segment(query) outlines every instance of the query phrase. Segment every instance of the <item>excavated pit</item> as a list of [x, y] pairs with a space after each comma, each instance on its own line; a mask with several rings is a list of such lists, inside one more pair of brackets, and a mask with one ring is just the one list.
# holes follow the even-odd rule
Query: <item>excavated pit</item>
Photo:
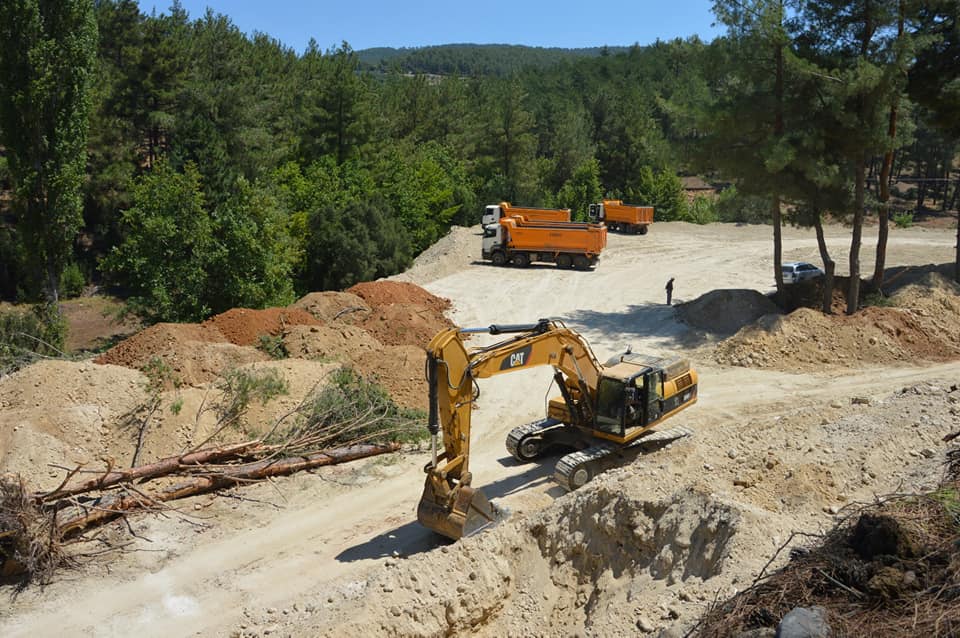
[[670, 588], [685, 586], [695, 589], [713, 587], [730, 555], [743, 514], [736, 506], [707, 493], [686, 489], [660, 499], [649, 499], [630, 492], [626, 472], [618, 477], [600, 477], [595, 484], [558, 500], [553, 508], [505, 522], [491, 531], [405, 560], [388, 560], [371, 578], [328, 592], [322, 623], [306, 632], [334, 636], [388, 635], [393, 636], [628, 635], [636, 632], [639, 615], [659, 616], [656, 601], [675, 597]]

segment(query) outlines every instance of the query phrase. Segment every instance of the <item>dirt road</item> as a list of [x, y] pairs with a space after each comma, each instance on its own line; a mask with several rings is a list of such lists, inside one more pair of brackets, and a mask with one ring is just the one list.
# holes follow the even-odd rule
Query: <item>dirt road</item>
[[[193, 506], [197, 520], [160, 519], [138, 522], [139, 551], [116, 562], [109, 572], [79, 572], [41, 591], [30, 588], [0, 613], [0, 636], [39, 636], [80, 633], [102, 636], [240, 635], [283, 626], [286, 633], [311, 633], [295, 619], [354, 587], [390, 556], [413, 556], [443, 544], [415, 523], [415, 507], [421, 492], [426, 454], [413, 452], [259, 486], [243, 494], [260, 502], [200, 499]], [[729, 447], [710, 443], [722, 432], [743, 426], [748, 421], [765, 422], [832, 403], [848, 407], [851, 396], [875, 397], [930, 378], [960, 378], [960, 363], [921, 368], [901, 366], [806, 375], [742, 368], [722, 368], [706, 358], [711, 339], [686, 327], [664, 303], [666, 279], [675, 277], [674, 302], [684, 302], [717, 288], [751, 288], [765, 293], [772, 288], [771, 229], [765, 226], [657, 224], [646, 237], [610, 235], [608, 248], [594, 272], [563, 271], [550, 266], [502, 269], [478, 262], [480, 235], [474, 235], [468, 253], [450, 253], [419, 276], [416, 270], [404, 277], [453, 302], [452, 318], [461, 326], [532, 322], [541, 317], [557, 317], [584, 334], [601, 360], [629, 346], [636, 352], [666, 353], [689, 349], [701, 374], [700, 401], [680, 418], [697, 432], [697, 464], [722, 465]], [[483, 381], [474, 420], [473, 481], [498, 505], [520, 517], [549, 507], [563, 492], [552, 483], [552, 463], [522, 467], [509, 459], [502, 442], [512, 426], [541, 416], [551, 373], [541, 368]], [[891, 266], [951, 262], [954, 252], [955, 230], [893, 229], [886, 262]], [[784, 259], [819, 262], [814, 232], [785, 229]], [[840, 273], [846, 273], [847, 229], [830, 227], [828, 239]], [[803, 511], [784, 513], [784, 529], [825, 515]], [[867, 233], [861, 263], [872, 264], [871, 236]]]

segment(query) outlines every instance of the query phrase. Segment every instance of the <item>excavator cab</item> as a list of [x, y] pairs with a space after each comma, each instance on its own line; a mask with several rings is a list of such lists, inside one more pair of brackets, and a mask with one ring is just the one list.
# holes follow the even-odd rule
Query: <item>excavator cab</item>
[[605, 376], [601, 378], [598, 386], [595, 429], [600, 432], [622, 438], [633, 429], [644, 426], [651, 420], [649, 415], [656, 414], [656, 398], [652, 404], [648, 398], [648, 391], [652, 385], [645, 384], [645, 378], [638, 375], [627, 379]]

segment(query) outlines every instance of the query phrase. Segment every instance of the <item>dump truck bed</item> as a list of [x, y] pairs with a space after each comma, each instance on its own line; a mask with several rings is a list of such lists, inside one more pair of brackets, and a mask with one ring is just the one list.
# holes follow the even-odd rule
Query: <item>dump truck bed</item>
[[512, 250], [539, 252], [566, 252], [590, 255], [598, 255], [606, 245], [606, 229], [602, 224], [529, 222], [522, 219], [508, 218], [500, 221], [506, 231], [508, 238], [507, 246]]
[[605, 220], [608, 224], [612, 222], [639, 225], [640, 224], [649, 224], [653, 222], [654, 208], [647, 206], [637, 206], [624, 204], [619, 200], [603, 200]]

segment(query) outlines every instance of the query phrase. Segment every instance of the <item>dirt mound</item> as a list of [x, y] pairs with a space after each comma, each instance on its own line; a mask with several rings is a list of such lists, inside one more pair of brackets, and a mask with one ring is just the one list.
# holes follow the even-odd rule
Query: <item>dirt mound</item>
[[143, 330], [123, 341], [95, 359], [94, 363], [118, 365], [140, 369], [156, 354], [189, 342], [216, 343], [225, 343], [229, 340], [213, 325], [158, 323]]
[[254, 348], [225, 343], [186, 342], [169, 349], [155, 353], [171, 370], [172, 376], [184, 385], [197, 386], [216, 380], [227, 370], [250, 363], [269, 359], [268, 355]]
[[449, 300], [435, 296], [415, 284], [396, 281], [382, 280], [375, 282], [368, 282], [355, 285], [346, 292], [330, 292], [312, 293], [299, 300], [293, 306], [307, 311], [324, 322], [361, 327], [382, 344], [390, 346], [413, 345], [423, 347], [440, 331], [453, 325], [443, 314], [450, 306]]
[[364, 329], [353, 326], [299, 326], [293, 328], [284, 339], [285, 346], [292, 357], [316, 360], [322, 362], [338, 362], [350, 365], [367, 378], [374, 379], [385, 387], [398, 404], [406, 407], [427, 409], [427, 391], [424, 373], [424, 349], [414, 345], [385, 345]]
[[331, 291], [310, 293], [291, 305], [291, 307], [305, 310], [321, 321], [327, 323], [345, 319], [351, 319], [355, 317], [354, 313], [359, 313], [361, 317], [370, 312], [370, 306], [360, 297], [351, 293]]
[[714, 333], [732, 334], [765, 315], [779, 313], [777, 306], [768, 298], [755, 290], [745, 289], [723, 289], [711, 291], [692, 301], [678, 305], [677, 310], [681, 319], [689, 325]]
[[170, 368], [173, 378], [186, 385], [196, 385], [215, 380], [224, 370], [255, 361], [260, 361], [268, 358], [266, 354], [254, 348], [239, 346], [230, 343], [215, 325], [209, 324], [156, 324], [122, 342], [94, 360], [95, 363], [119, 365], [140, 370], [144, 369], [154, 358], [158, 358]]
[[416, 284], [407, 282], [383, 280], [373, 282], [364, 282], [355, 285], [345, 291], [358, 296], [375, 309], [392, 304], [408, 304], [419, 305], [441, 313], [450, 307], [450, 300], [433, 295]]
[[140, 372], [119, 366], [98, 366], [88, 362], [40, 361], [0, 380], [0, 471], [23, 472], [33, 484], [42, 488], [53, 487], [62, 479], [63, 472], [50, 466], [93, 461], [105, 455], [121, 459], [122, 449], [129, 449], [129, 438], [119, 433], [124, 416], [145, 399], [144, 378]]
[[396, 303], [377, 308], [358, 324], [385, 345], [402, 345], [411, 344], [424, 348], [437, 333], [454, 325], [440, 310], [413, 303]]
[[844, 367], [893, 363], [899, 361], [947, 361], [960, 357], [960, 288], [934, 273], [923, 282], [905, 287], [891, 299], [896, 307], [867, 307], [853, 315], [824, 315], [816, 310], [801, 308], [787, 315], [767, 315], [717, 346], [715, 356], [717, 361], [725, 364], [774, 368], [791, 371], [810, 371], [833, 365]]
[[426, 411], [429, 406], [427, 385], [425, 375], [425, 352], [422, 347], [407, 345], [385, 346], [381, 352], [366, 351], [355, 360], [356, 367], [365, 377], [374, 379], [384, 387], [399, 405]]
[[469, 264], [481, 260], [481, 242], [482, 230], [480, 226], [466, 227], [453, 226], [447, 234], [419, 255], [408, 270], [389, 279], [396, 281], [408, 281], [423, 285], [460, 271]]
[[301, 325], [319, 325], [320, 323], [310, 312], [299, 308], [270, 308], [258, 310], [235, 308], [210, 318], [200, 326], [214, 326], [231, 343], [242, 346], [257, 346], [262, 335], [277, 335], [290, 326]]
[[365, 353], [380, 351], [384, 345], [362, 328], [348, 325], [327, 325], [323, 326], [296, 326], [290, 329], [284, 337], [284, 344], [290, 357], [322, 361], [339, 361], [352, 363]]

